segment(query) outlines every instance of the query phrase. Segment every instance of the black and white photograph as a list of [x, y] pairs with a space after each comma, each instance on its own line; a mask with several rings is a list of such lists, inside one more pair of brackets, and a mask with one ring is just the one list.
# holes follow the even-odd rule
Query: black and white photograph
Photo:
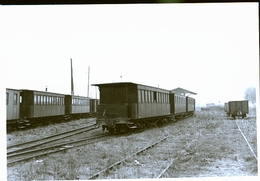
[[48, 5], [10, 5], [0, 6], [1, 35], [0, 42], [3, 84], [1, 90], [2, 113], [1, 134], [2, 141], [1, 180], [13, 181], [54, 180], [160, 179], [167, 180], [234, 179], [258, 179], [258, 150], [259, 140], [257, 136], [259, 109], [259, 3], [212, 3], [114, 4]]

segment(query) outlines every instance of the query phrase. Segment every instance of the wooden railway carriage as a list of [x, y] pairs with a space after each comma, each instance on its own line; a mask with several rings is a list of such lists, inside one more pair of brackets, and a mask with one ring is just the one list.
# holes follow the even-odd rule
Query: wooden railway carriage
[[61, 94], [47, 92], [30, 90], [22, 90], [21, 95], [22, 98], [20, 110], [20, 114], [21, 118], [25, 118], [31, 122], [37, 119], [37, 118], [46, 119], [55, 118], [58, 116], [63, 116], [65, 113], [65, 103], [64, 98], [65, 100], [65, 95]]
[[98, 106], [98, 113], [97, 124], [102, 125], [102, 129], [108, 129], [108, 131], [113, 132], [114, 130], [119, 131], [122, 129], [134, 128], [138, 120], [138, 124], [145, 123], [152, 124], [152, 122], [147, 122], [147, 120], [152, 118], [157, 119], [161, 117], [170, 116], [170, 108], [169, 91], [163, 89], [142, 85], [129, 82], [118, 82], [120, 83], [94, 84], [94, 86], [98, 86], [100, 91], [100, 103]]
[[191, 97], [186, 96], [185, 94], [191, 94], [196, 95], [197, 93], [178, 87], [179, 88], [174, 89], [169, 92], [171, 92], [170, 96], [171, 108], [171, 113], [176, 117], [178, 117], [186, 115], [193, 114], [195, 110], [195, 99]]
[[186, 106], [186, 112], [189, 114], [193, 114], [195, 110], [195, 99], [191, 97], [186, 97], [186, 104], [187, 108]]
[[73, 118], [79, 118], [88, 116], [88, 115], [90, 112], [90, 98], [86, 97], [71, 95], [66, 95], [65, 98], [65, 113], [66, 115], [70, 115]]
[[9, 125], [9, 129], [17, 125], [17, 121], [19, 121], [20, 117], [20, 90], [12, 89], [7, 88], [6, 91], [6, 115], [7, 125]]
[[171, 111], [172, 114], [178, 117], [178, 116], [182, 116], [182, 115], [186, 114], [186, 97], [183, 95], [182, 95], [175, 93], [171, 93], [170, 95]]
[[39, 124], [64, 120], [68, 120], [76, 118], [83, 118], [91, 116], [96, 115], [96, 108], [90, 106], [96, 106], [99, 100], [93, 98], [92, 105], [90, 102], [90, 98], [86, 97], [53, 93], [41, 91], [29, 90], [25, 90], [6, 89], [6, 110], [7, 130], [10, 130], [18, 128], [23, 128], [32, 124], [33, 123]]

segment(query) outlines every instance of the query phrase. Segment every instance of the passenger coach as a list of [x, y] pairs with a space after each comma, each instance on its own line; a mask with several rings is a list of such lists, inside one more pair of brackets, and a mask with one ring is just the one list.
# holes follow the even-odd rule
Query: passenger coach
[[15, 89], [11, 89], [7, 88], [6, 91], [6, 119], [11, 128], [17, 126], [17, 121], [19, 121], [20, 115], [20, 100], [19, 102], [20, 96], [20, 90]]
[[76, 118], [87, 117], [90, 113], [90, 99], [89, 97], [85, 97], [73, 95], [66, 95], [65, 98], [65, 113], [66, 115], [70, 115], [72, 118]]
[[[191, 104], [196, 102], [190, 99], [185, 97], [185, 95], [181, 95], [164, 89], [128, 82], [118, 82], [116, 83], [93, 84], [93, 86], [98, 86], [100, 91], [100, 103], [97, 109], [98, 113], [97, 124], [102, 126], [103, 130], [107, 129], [108, 131], [112, 133], [116, 131], [126, 130], [130, 128], [134, 128], [137, 126], [145, 126], [149, 125], [160, 124], [169, 118], [169, 119], [174, 118], [174, 115], [185, 115], [188, 110], [192, 112], [196, 106]], [[187, 105], [188, 102], [191, 105]]]
[[56, 118], [57, 116], [61, 116], [65, 114], [65, 95], [56, 93], [45, 92], [43, 91], [25, 90], [21, 90], [20, 116], [23, 118], [30, 120], [31, 123], [37, 119], [39, 118], [44, 119]]
[[100, 91], [100, 103], [98, 106], [98, 113], [97, 124], [101, 125], [103, 129], [106, 129], [110, 132], [119, 131], [123, 129], [133, 128], [136, 120], [163, 117], [170, 114], [169, 91], [163, 89], [142, 85], [129, 82], [120, 82], [118, 83], [93, 84], [94, 86], [98, 86]]

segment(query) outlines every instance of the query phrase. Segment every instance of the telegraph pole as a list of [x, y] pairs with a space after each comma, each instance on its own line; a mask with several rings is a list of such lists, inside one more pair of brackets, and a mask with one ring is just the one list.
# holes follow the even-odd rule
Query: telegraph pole
[[73, 73], [72, 62], [72, 58], [71, 60], [71, 95], [74, 95], [74, 86], [73, 83], [74, 85], [73, 80]]
[[89, 97], [89, 85], [90, 81], [89, 83], [90, 71], [90, 66], [88, 66], [88, 86], [87, 97]]

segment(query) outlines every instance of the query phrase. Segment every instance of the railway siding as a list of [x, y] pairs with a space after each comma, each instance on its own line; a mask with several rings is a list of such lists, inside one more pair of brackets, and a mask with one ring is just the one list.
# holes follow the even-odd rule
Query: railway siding
[[[21, 177], [30, 179], [61, 180], [87, 179], [91, 176], [105, 168], [115, 163], [128, 155], [132, 155], [137, 151], [154, 142], [168, 136], [172, 136], [151, 149], [144, 152], [136, 156], [129, 157], [121, 164], [99, 175], [98, 179], [157, 178], [200, 177], [223, 176], [255, 176], [258, 174], [257, 165], [257, 161], [252, 154], [238, 128], [235, 121], [221, 115], [223, 110], [211, 110], [207, 111], [198, 111], [193, 117], [181, 120], [162, 127], [144, 131], [137, 134], [131, 134], [127, 136], [116, 137], [90, 145], [71, 149], [64, 152], [47, 156], [42, 159], [42, 162], [28, 162], [8, 168], [8, 176], [13, 177], [17, 175], [16, 180]], [[252, 138], [257, 137], [253, 133]], [[251, 119], [251, 124], [255, 123]]]
[[[180, 125], [171, 128], [173, 136], [162, 142], [152, 149], [146, 151], [127, 160], [121, 165], [101, 175], [97, 179], [120, 179], [143, 178], [159, 178], [194, 177], [225, 176], [250, 176], [257, 175], [257, 161], [255, 160], [234, 121], [226, 117], [219, 117], [219, 112], [210, 111], [207, 115], [203, 114], [197, 114], [197, 116], [193, 118], [189, 118], [187, 123], [184, 119], [183, 123], [189, 124], [193, 125], [184, 128]], [[251, 134], [252, 138], [256, 138], [256, 134]]]

